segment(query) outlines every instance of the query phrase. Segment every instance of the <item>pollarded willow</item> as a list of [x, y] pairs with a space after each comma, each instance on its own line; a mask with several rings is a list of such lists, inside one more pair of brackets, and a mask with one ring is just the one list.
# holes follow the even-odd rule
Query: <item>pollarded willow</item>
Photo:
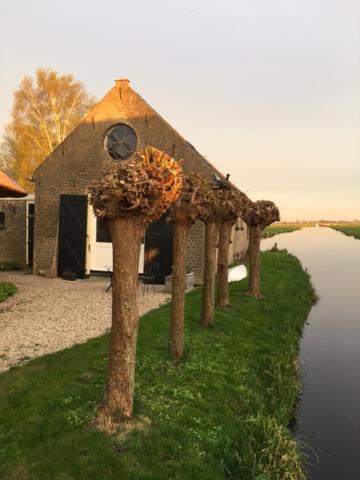
[[95, 423], [100, 429], [111, 431], [118, 422], [132, 416], [135, 378], [135, 365], [137, 336], [139, 319], [138, 310], [138, 267], [141, 241], [144, 236], [147, 225], [158, 218], [167, 210], [168, 206], [178, 198], [182, 187], [181, 168], [170, 156], [152, 147], [147, 147], [136, 154], [135, 159], [110, 168], [99, 181], [94, 181], [90, 187], [90, 200], [96, 216], [105, 220], [110, 233], [113, 245], [113, 272], [112, 321], [108, 375], [104, 398], [102, 404], [97, 411]]
[[216, 271], [216, 253], [218, 242], [218, 233], [219, 213], [221, 210], [221, 203], [219, 200], [224, 189], [229, 188], [227, 182], [221, 181], [221, 183], [215, 180], [207, 182], [206, 191], [208, 200], [207, 206], [203, 211], [200, 218], [205, 224], [204, 264], [202, 296], [202, 302], [200, 318], [200, 324], [205, 327], [209, 327], [213, 325], [214, 321], [215, 295]]
[[251, 202], [243, 213], [243, 220], [247, 223], [249, 231], [249, 294], [257, 298], [261, 296], [260, 279], [261, 266], [260, 261], [260, 244], [264, 228], [276, 221], [280, 221], [280, 215], [278, 207], [271, 201], [265, 200], [259, 200], [261, 201]]
[[228, 268], [229, 250], [231, 239], [232, 230], [238, 218], [242, 216], [249, 206], [250, 200], [245, 194], [233, 188], [218, 192], [218, 202], [219, 236], [218, 246], [217, 269], [217, 305], [224, 307], [230, 304], [230, 299], [228, 281]]
[[176, 202], [171, 205], [168, 214], [168, 220], [174, 223], [173, 263], [172, 284], [172, 296], [169, 350], [171, 356], [177, 359], [183, 357], [184, 345], [184, 318], [185, 296], [186, 254], [188, 236], [190, 228], [204, 213], [208, 208], [212, 198], [209, 194], [209, 181], [199, 174], [191, 173], [189, 174], [184, 174], [182, 179], [183, 185], [182, 191]]

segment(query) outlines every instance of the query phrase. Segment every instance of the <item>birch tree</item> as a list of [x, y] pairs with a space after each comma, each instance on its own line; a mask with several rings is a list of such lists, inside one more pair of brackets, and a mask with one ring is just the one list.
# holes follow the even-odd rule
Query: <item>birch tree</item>
[[29, 76], [24, 77], [17, 91], [15, 91], [11, 122], [7, 125], [1, 148], [2, 163], [6, 165], [7, 169], [11, 170], [21, 185], [29, 191], [33, 186], [28, 179], [36, 168], [66, 137], [80, 121], [94, 103], [94, 99], [87, 93], [85, 87], [71, 75], [59, 75], [56, 71], [39, 68], [36, 72], [35, 79]]

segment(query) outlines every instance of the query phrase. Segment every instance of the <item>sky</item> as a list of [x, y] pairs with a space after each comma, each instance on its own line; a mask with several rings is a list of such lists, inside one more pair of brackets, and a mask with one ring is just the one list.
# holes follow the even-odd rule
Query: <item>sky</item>
[[33, 75], [38, 67], [51, 68], [62, 74], [71, 73], [84, 84], [89, 92], [100, 99], [112, 86], [115, 78], [129, 78], [133, 88], [201, 153], [254, 200], [269, 199], [278, 204], [283, 220], [328, 218], [349, 220], [360, 217], [360, 4], [357, 0], [163, 0], [101, 0], [52, 0], [1, 0], [0, 8], [0, 133], [10, 119], [13, 95], [24, 75]]

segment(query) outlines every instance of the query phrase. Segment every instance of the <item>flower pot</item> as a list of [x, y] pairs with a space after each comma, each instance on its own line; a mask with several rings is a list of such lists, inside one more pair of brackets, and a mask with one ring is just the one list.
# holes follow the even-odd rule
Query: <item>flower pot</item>
[[[193, 289], [194, 285], [194, 279], [195, 277], [194, 272], [190, 272], [185, 275], [185, 287], [186, 291], [189, 291]], [[165, 276], [165, 281], [164, 292], [169, 293], [171, 293], [172, 289], [172, 275], [168, 275], [170, 276]]]

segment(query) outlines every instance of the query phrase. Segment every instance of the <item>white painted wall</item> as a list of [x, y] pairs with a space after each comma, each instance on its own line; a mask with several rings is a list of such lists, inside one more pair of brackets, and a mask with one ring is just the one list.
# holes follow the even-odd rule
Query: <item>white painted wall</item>
[[[96, 223], [97, 219], [93, 213], [92, 208], [88, 208], [88, 233], [89, 243], [87, 249], [89, 260], [87, 263], [87, 269], [91, 270], [102, 271], [112, 271], [112, 242], [97, 242], [96, 237]], [[143, 273], [144, 269], [144, 243], [142, 243], [141, 248], [139, 262], [139, 273]]]

